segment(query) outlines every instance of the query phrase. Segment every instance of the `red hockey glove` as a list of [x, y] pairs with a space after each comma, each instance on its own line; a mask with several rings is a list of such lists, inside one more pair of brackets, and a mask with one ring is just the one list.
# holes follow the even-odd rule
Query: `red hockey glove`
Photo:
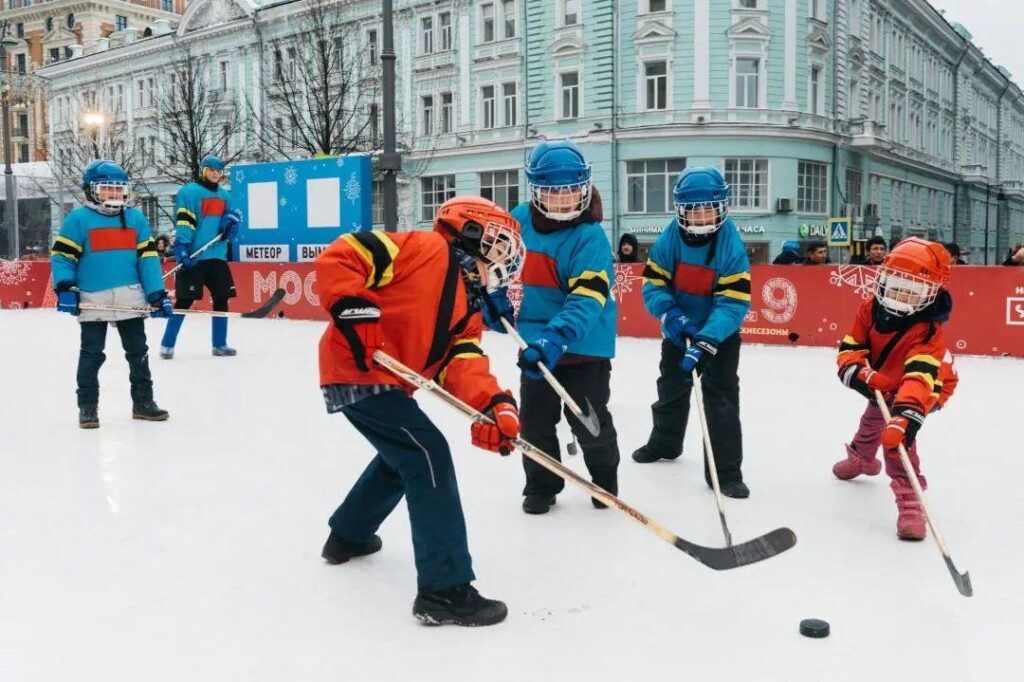
[[373, 362], [373, 353], [384, 345], [384, 336], [380, 324], [381, 312], [379, 307], [371, 301], [363, 298], [350, 296], [339, 299], [330, 308], [331, 317], [351, 351], [354, 363], [361, 372], [369, 372]]
[[866, 364], [848, 364], [840, 369], [839, 376], [843, 384], [874, 402], [876, 397], [874, 391], [879, 390], [885, 395], [896, 389], [896, 384], [888, 377], [874, 370]]
[[882, 438], [882, 444], [888, 457], [898, 457], [898, 448], [901, 443], [908, 448], [912, 446], [918, 431], [923, 424], [925, 417], [924, 413], [914, 407], [905, 405], [898, 405], [893, 408], [891, 418], [883, 431]]
[[492, 452], [499, 452], [503, 455], [509, 455], [513, 446], [511, 440], [517, 438], [520, 432], [520, 424], [518, 411], [515, 401], [510, 395], [502, 393], [495, 396], [488, 407], [484, 411], [484, 415], [492, 419], [494, 423], [480, 422], [474, 422], [471, 428], [472, 440], [473, 445]]

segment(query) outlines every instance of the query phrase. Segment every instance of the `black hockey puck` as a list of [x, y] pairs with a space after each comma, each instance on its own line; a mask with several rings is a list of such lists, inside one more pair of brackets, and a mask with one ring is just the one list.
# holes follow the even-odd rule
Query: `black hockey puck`
[[800, 621], [799, 631], [802, 636], [813, 638], [824, 638], [829, 636], [830, 632], [830, 626], [828, 622], [818, 619], [811, 618]]

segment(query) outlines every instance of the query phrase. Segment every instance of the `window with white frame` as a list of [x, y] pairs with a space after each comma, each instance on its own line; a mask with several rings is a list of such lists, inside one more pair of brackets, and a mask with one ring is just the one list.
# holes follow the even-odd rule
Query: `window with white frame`
[[825, 0], [810, 0], [810, 16], [815, 19], [821, 20], [825, 20]]
[[115, 15], [115, 31], [121, 31], [125, 30], [128, 26], [128, 20], [127, 16], [119, 15]]
[[559, 4], [561, 9], [560, 16], [560, 26], [570, 26], [579, 24], [581, 17], [580, 13], [581, 5], [580, 0], [560, 0]]
[[371, 200], [372, 215], [371, 219], [373, 224], [384, 224], [384, 206], [383, 181], [376, 180], [372, 182], [372, 202]]
[[644, 67], [645, 97], [645, 110], [667, 110], [667, 87], [668, 81], [666, 61], [645, 62]]
[[760, 59], [751, 57], [736, 57], [735, 62], [735, 106], [741, 108], [759, 108], [759, 85]]
[[229, 75], [228, 71], [229, 65], [227, 61], [221, 61], [219, 64], [219, 85], [221, 90], [224, 91], [228, 89], [229, 79]]
[[824, 107], [823, 67], [816, 65], [811, 67], [810, 71], [809, 104], [809, 112], [815, 115], [823, 115]]
[[432, 16], [421, 17], [420, 24], [420, 44], [421, 54], [430, 54], [434, 53], [434, 41], [433, 18]]
[[480, 4], [481, 28], [481, 42], [493, 42], [495, 39], [495, 6], [493, 2]]
[[769, 202], [768, 198], [769, 180], [769, 164], [767, 159], [745, 158], [725, 158], [725, 179], [731, 188], [730, 207], [739, 211], [748, 211], [767, 210]]
[[421, 221], [432, 221], [437, 211], [444, 202], [455, 197], [455, 175], [450, 175], [421, 178]]
[[649, 13], [662, 12], [667, 10], [667, 0], [647, 0], [644, 4], [644, 9]]
[[507, 127], [513, 127], [517, 125], [517, 115], [518, 111], [517, 98], [517, 84], [513, 82], [502, 84], [503, 107], [504, 115], [503, 124]]
[[579, 72], [573, 71], [559, 74], [559, 88], [561, 109], [559, 118], [564, 119], [574, 119], [579, 118], [580, 114]]
[[845, 187], [846, 201], [849, 207], [845, 217], [849, 217], [854, 221], [858, 220], [861, 214], [862, 190], [862, 175], [858, 170], [846, 169]]
[[447, 134], [453, 132], [453, 96], [451, 92], [441, 94], [441, 107], [440, 130], [441, 134]]
[[480, 184], [480, 196], [493, 202], [510, 212], [519, 202], [519, 183], [518, 170], [509, 170], [507, 171], [483, 172], [479, 174]]
[[368, 45], [367, 54], [368, 63], [372, 66], [376, 65], [378, 61], [378, 35], [377, 30], [370, 29], [372, 30], [367, 31], [367, 41]]
[[421, 133], [425, 136], [429, 136], [433, 134], [434, 126], [434, 99], [433, 95], [425, 95], [421, 97], [421, 109], [422, 113], [421, 120]]
[[451, 12], [443, 12], [438, 15], [438, 19], [440, 38], [440, 51], [450, 51], [453, 46], [452, 37]]
[[892, 220], [898, 222], [902, 222], [904, 213], [903, 204], [903, 184], [898, 181], [892, 181], [891, 191], [892, 195]]
[[629, 213], [642, 213], [667, 214], [673, 211], [672, 189], [678, 176], [686, 166], [686, 159], [654, 159], [627, 161], [626, 176]]
[[516, 10], [516, 0], [502, 0], [501, 6], [502, 10], [503, 38], [510, 39], [516, 37], [516, 25], [517, 21]]
[[494, 128], [496, 124], [496, 108], [495, 87], [492, 85], [481, 87], [481, 100], [482, 122], [482, 127], [486, 129]]
[[823, 163], [808, 161], [798, 161], [797, 209], [798, 213], [819, 214], [827, 214], [828, 201], [828, 166]]
[[744, 9], [758, 9], [759, 0], [738, 0], [738, 7]]

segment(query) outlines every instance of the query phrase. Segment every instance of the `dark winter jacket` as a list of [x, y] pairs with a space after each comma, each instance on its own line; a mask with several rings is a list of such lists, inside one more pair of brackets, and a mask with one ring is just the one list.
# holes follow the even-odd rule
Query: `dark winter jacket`
[[[617, 253], [617, 262], [622, 263], [635, 263], [639, 262], [639, 247], [638, 242], [635, 236], [628, 233], [621, 235]], [[622, 251], [623, 244], [630, 244], [632, 247], [632, 253], [626, 255]]]

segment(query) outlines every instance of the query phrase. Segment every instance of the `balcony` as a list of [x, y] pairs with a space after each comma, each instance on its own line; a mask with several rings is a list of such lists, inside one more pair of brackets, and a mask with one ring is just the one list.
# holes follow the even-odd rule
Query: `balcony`
[[975, 184], [985, 185], [989, 183], [989, 179], [987, 171], [987, 167], [981, 164], [965, 164], [960, 166], [960, 172], [963, 177], [964, 182]]
[[522, 46], [520, 38], [512, 38], [503, 40], [479, 44], [474, 47], [473, 54], [473, 60], [478, 63], [483, 61], [487, 61], [516, 58], [521, 57], [521, 50]]
[[1001, 187], [1002, 193], [1010, 197], [1016, 198], [1020, 198], [1024, 197], [1024, 181], [1016, 180], [1014, 181], [1004, 181]]
[[854, 120], [849, 123], [851, 139], [850, 147], [864, 151], [888, 149], [890, 141], [885, 133], [885, 125], [871, 120]]
[[413, 63], [413, 71], [418, 73], [423, 72], [444, 69], [454, 69], [456, 56], [454, 50], [446, 50], [427, 54], [421, 54], [416, 57]]

